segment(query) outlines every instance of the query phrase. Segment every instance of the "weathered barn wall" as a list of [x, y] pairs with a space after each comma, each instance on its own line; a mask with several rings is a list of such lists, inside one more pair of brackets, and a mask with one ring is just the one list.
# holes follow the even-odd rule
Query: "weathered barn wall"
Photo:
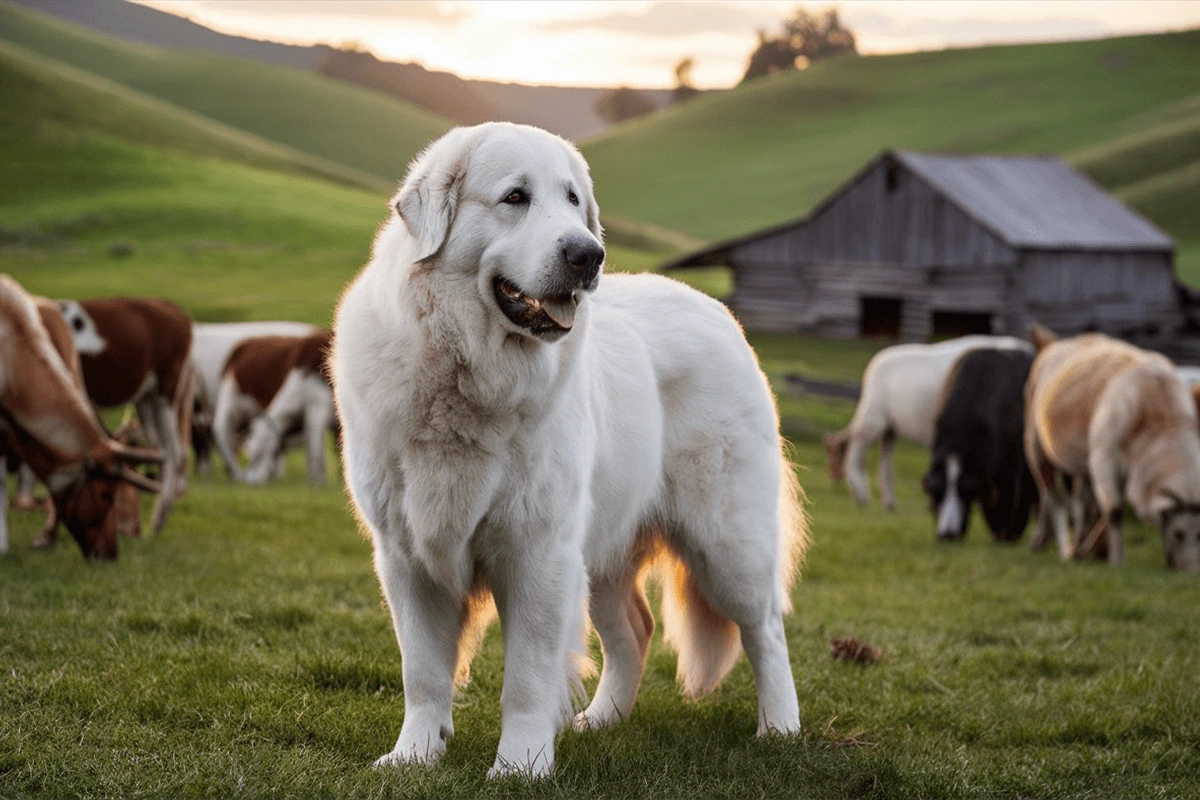
[[1144, 333], [1149, 329], [1171, 331], [1182, 323], [1174, 288], [1173, 268], [1169, 254], [1160, 252], [1095, 252], [1029, 251], [1022, 254], [1023, 295], [1028, 321], [1035, 320], [1065, 334], [1095, 329], [1120, 334]]
[[903, 301], [902, 339], [922, 340], [931, 334], [931, 312], [936, 309], [998, 313], [997, 327], [1005, 327], [1007, 282], [1019, 255], [898, 164], [895, 169], [893, 189], [889, 190], [888, 163], [879, 162], [827, 202], [806, 224], [734, 247], [729, 259], [735, 270], [737, 288], [730, 304], [749, 329], [809, 332], [828, 337], [851, 338], [859, 334], [861, 296], [896, 296]]

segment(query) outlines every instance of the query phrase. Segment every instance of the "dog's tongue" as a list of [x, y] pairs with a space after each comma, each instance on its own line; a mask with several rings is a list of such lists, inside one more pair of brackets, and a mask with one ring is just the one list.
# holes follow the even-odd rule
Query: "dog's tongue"
[[560, 327], [564, 329], [569, 329], [573, 326], [573, 322], [576, 310], [576, 303], [574, 297], [569, 296], [561, 299], [550, 298], [542, 300], [542, 308], [549, 317]]

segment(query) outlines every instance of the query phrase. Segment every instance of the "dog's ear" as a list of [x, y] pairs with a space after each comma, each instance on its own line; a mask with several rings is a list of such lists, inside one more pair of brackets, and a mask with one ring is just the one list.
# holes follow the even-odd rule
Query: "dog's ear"
[[410, 233], [418, 243], [417, 261], [423, 261], [437, 254], [445, 243], [456, 214], [460, 184], [466, 171], [468, 155], [465, 129], [460, 128], [451, 131], [428, 147], [412, 163], [398, 192], [391, 202]]

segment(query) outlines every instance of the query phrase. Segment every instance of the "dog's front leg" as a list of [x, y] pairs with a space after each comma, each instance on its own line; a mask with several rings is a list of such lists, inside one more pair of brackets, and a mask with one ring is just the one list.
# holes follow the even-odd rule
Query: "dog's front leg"
[[454, 597], [450, 591], [432, 581], [397, 547], [383, 545], [376, 537], [376, 566], [391, 612], [401, 651], [405, 709], [401, 731], [393, 751], [374, 762], [376, 768], [404, 764], [434, 764], [445, 751], [447, 740], [453, 735], [452, 704], [453, 684], [464, 606], [463, 599]]
[[[534, 552], [536, 548], [517, 554], [507, 566], [503, 578], [492, 577], [492, 586], [501, 620], [505, 646], [504, 683], [501, 697], [502, 727], [497, 757], [488, 777], [501, 775], [546, 776], [553, 770], [556, 734], [571, 720], [570, 672], [577, 656], [581, 654], [586, 578], [582, 554], [576, 547], [554, 544], [550, 552]], [[538, 544], [545, 551], [546, 542]]]

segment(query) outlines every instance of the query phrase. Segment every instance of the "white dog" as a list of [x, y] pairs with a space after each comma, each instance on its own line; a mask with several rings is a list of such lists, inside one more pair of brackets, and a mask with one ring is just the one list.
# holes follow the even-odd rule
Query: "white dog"
[[757, 679], [759, 733], [797, 733], [801, 724], [782, 618], [807, 535], [792, 468], [782, 455], [773, 396], [736, 322], [721, 304], [676, 282], [654, 276], [599, 276], [605, 252], [587, 165], [571, 144], [534, 127], [490, 124], [450, 131], [416, 159], [393, 203], [396, 215], [378, 231], [371, 261], [347, 290], [337, 312], [333, 364], [348, 489], [375, 550], [375, 563], [402, 651], [405, 715], [396, 747], [376, 765], [436, 762], [453, 732], [452, 694], [496, 605], [506, 642], [501, 737], [492, 774], [546, 775], [553, 767], [556, 733], [570, 721], [572, 688], [585, 661], [585, 612], [600, 635], [605, 663], [594, 700], [575, 720], [578, 728], [611, 725], [630, 712], [641, 678], [654, 621], [641, 590], [647, 566], [658, 566], [663, 577], [666, 638], [679, 652], [679, 677], [690, 696], [711, 690], [733, 666], [743, 646]]

